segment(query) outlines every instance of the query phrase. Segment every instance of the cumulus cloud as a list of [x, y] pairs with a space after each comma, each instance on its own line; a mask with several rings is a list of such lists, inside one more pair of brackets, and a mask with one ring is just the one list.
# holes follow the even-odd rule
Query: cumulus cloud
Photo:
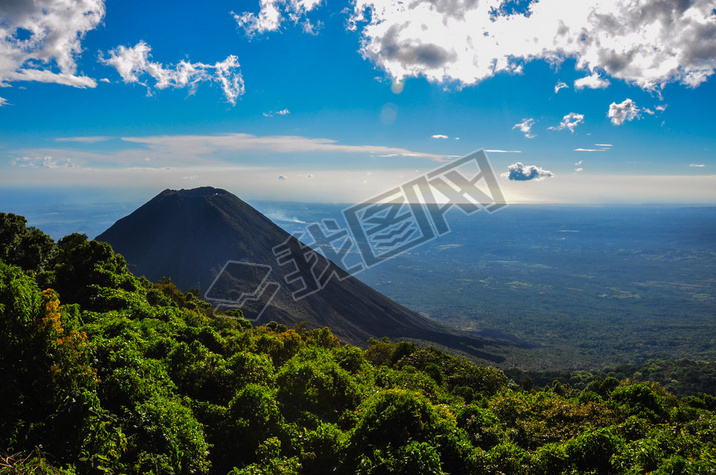
[[621, 125], [625, 122], [641, 118], [641, 109], [630, 99], [628, 98], [619, 104], [613, 102], [610, 106], [607, 115], [611, 120], [612, 124], [617, 126]]
[[555, 84], [554, 93], [557, 94], [561, 89], [565, 88], [569, 88], [569, 86], [565, 83], [561, 81], [558, 81], [556, 85]]
[[[713, 0], [668, 1], [664, 0], [605, 0], [597, 2], [566, 0], [543, 0], [530, 2], [525, 13], [504, 8], [505, 0], [414, 0], [406, 3], [393, 0], [356, 0], [348, 28], [362, 28], [362, 54], [395, 78], [422, 76], [432, 81], [456, 81], [464, 85], [474, 84], [502, 72], [520, 73], [527, 61], [544, 60], [557, 65], [569, 58], [576, 60], [576, 68], [594, 76], [597, 71], [648, 90], [658, 90], [670, 82], [678, 82], [695, 88], [713, 74], [716, 67], [716, 30]], [[590, 76], [582, 84], [599, 84], [595, 77]], [[285, 3], [265, 0], [269, 4]]]
[[531, 133], [531, 129], [535, 122], [534, 118], [528, 118], [530, 119], [525, 119], [520, 123], [515, 124], [512, 129], [519, 128], [520, 132], [524, 133], [525, 137], [530, 139], [536, 137], [536, 135]]
[[12, 166], [16, 166], [22, 168], [46, 168], [50, 169], [61, 168], [75, 168], [76, 165], [69, 159], [56, 159], [50, 156], [38, 157], [29, 157], [25, 156], [12, 159], [10, 163]]
[[223, 61], [210, 66], [199, 62], [193, 63], [183, 60], [176, 65], [165, 66], [160, 63], [151, 60], [151, 47], [141, 40], [136, 46], [130, 47], [120, 46], [110, 51], [108, 57], [100, 56], [100, 62], [104, 64], [115, 68], [125, 83], [135, 83], [145, 85], [151, 92], [151, 86], [142, 78], [148, 76], [154, 80], [153, 87], [157, 89], [189, 87], [190, 94], [193, 94], [200, 83], [207, 82], [218, 84], [221, 88], [228, 102], [232, 104], [244, 93], [244, 83], [239, 68], [238, 58], [232, 54]]
[[556, 131], [567, 129], [573, 134], [575, 128], [584, 121], [584, 115], [572, 112], [564, 116], [562, 120], [558, 126], [554, 127], [549, 127], [549, 130], [558, 130]]
[[545, 170], [540, 167], [533, 165], [525, 166], [522, 162], [517, 162], [508, 166], [508, 171], [502, 174], [501, 177], [514, 181], [528, 181], [533, 180], [538, 181], [555, 176], [551, 171]]
[[438, 134], [430, 136], [435, 139], [446, 139], [450, 138], [446, 135]]
[[311, 23], [305, 16], [321, 4], [323, 0], [260, 0], [260, 9], [258, 13], [250, 12], [244, 12], [239, 14], [232, 12], [232, 15], [237, 22], [239, 28], [243, 29], [247, 36], [252, 37], [258, 34], [279, 30], [281, 23], [287, 19], [295, 24], [301, 23], [303, 31], [310, 34], [316, 34], [317, 27], [320, 27], [320, 22], [315, 24]]
[[67, 85], [77, 87], [96, 87], [96, 81], [77, 72], [77, 59], [82, 51], [81, 43], [86, 33], [96, 28], [102, 20], [105, 14], [104, 0], [80, 0], [76, 1], [56, 0], [14, 0], [0, 2], [0, 74], [0, 86], [16, 81], [34, 81]]
[[594, 89], [602, 89], [607, 88], [610, 84], [610, 80], [602, 78], [598, 72], [595, 72], [591, 75], [574, 81], [574, 86], [576, 90], [580, 90], [585, 88]]

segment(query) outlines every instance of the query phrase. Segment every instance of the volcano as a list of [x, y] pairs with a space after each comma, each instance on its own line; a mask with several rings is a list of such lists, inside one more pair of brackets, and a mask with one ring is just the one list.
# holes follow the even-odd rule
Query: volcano
[[[133, 273], [156, 282], [167, 276], [182, 290], [197, 289], [210, 301], [226, 302], [245, 300], [249, 303], [260, 294], [271, 297], [269, 305], [241, 306], [246, 318], [260, 324], [274, 321], [292, 326], [305, 321], [308, 328], [328, 327], [343, 342], [365, 347], [369, 339], [387, 337], [391, 339], [428, 343], [462, 352], [478, 358], [496, 362], [502, 361], [500, 342], [449, 328], [402, 306], [351, 276], [330, 279], [324, 288], [299, 299], [294, 298], [301, 284], [290, 280], [298, 274], [307, 275], [311, 263], [297, 262], [294, 267], [278, 264], [274, 248], [290, 241], [290, 235], [265, 216], [228, 191], [209, 187], [187, 190], [165, 190], [129, 215], [119, 220], [96, 239], [110, 244], [115, 251], [123, 255]], [[296, 239], [292, 247], [302, 246]]]

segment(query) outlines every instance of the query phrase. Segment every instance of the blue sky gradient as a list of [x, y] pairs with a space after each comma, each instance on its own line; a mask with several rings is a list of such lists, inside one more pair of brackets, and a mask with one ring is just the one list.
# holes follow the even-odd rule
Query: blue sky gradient
[[[363, 200], [454, 158], [485, 148], [509, 202], [585, 203], [716, 202], [716, 80], [716, 15], [711, 1], [695, 0], [684, 5], [658, 0], [578, 2], [564, 0], [520, 1], [421, 0], [405, 5], [394, 0], [248, 0], [193, 2], [94, 0], [20, 0], [0, 7], [0, 198], [15, 190], [65, 189], [91, 199], [149, 198], [163, 189], [210, 185], [224, 187], [248, 199], [344, 202]], [[518, 163], [548, 171], [531, 180], [509, 180], [508, 168]]]

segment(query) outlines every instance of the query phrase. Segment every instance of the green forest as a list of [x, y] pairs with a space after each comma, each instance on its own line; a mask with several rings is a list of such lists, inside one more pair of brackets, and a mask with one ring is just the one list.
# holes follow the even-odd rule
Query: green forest
[[[168, 280], [156, 283], [131, 275], [124, 259], [107, 245], [73, 233], [56, 242], [15, 214], [0, 214], [0, 473], [37, 474], [113, 473], [180, 474], [394, 474], [716, 474], [716, 399], [705, 381], [714, 374], [714, 365], [683, 360], [571, 373], [508, 372], [412, 343], [371, 340], [364, 349], [342, 344], [328, 329], [289, 328], [274, 322], [254, 327], [235, 310], [219, 316], [193, 292], [182, 293]], [[681, 376], [693, 379], [693, 384], [677, 384]]]

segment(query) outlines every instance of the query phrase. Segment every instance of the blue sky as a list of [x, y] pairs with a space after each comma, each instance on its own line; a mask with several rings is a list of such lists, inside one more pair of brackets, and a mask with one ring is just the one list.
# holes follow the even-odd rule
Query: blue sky
[[19, 0], [0, 3], [0, 175], [0, 197], [51, 189], [64, 197], [74, 194], [93, 200], [147, 199], [166, 188], [221, 186], [247, 199], [347, 202], [363, 200], [476, 149], [486, 149], [508, 202], [605, 203], [663, 202], [716, 203], [716, 77], [716, 14], [712, 1], [614, 0], [576, 2], [572, 0], [419, 0], [404, 3], [391, 0], [218, 0], [213, 2], [104, 0]]

